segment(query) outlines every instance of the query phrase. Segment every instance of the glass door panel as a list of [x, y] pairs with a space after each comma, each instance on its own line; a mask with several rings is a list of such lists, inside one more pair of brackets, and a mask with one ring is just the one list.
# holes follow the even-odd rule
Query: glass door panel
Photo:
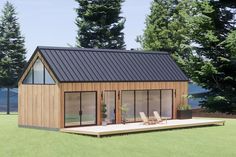
[[116, 118], [115, 115], [115, 101], [116, 97], [115, 95], [115, 91], [105, 91], [104, 94], [104, 102], [107, 106], [107, 117], [108, 123], [113, 124], [114, 124], [116, 119], [114, 118]]
[[166, 117], [172, 118], [172, 90], [161, 90], [161, 116]]
[[[129, 122], [134, 122], [134, 91], [122, 91], [122, 106], [126, 106], [128, 110], [127, 109], [126, 117], [126, 121]], [[122, 114], [124, 114], [123, 112]]]
[[81, 125], [91, 125], [96, 124], [96, 92], [81, 92]]
[[153, 118], [154, 117], [153, 112], [156, 111], [160, 114], [160, 90], [150, 90], [149, 93], [149, 117]]
[[80, 125], [80, 113], [79, 115], [80, 107], [80, 93], [65, 93], [65, 125], [66, 127], [71, 126], [76, 126]]
[[136, 104], [135, 108], [136, 106], [135, 110], [136, 114], [135, 117], [136, 119], [134, 120], [138, 121], [141, 121], [140, 112], [144, 112], [146, 116], [148, 116], [147, 111], [147, 91], [135, 91], [135, 106]]

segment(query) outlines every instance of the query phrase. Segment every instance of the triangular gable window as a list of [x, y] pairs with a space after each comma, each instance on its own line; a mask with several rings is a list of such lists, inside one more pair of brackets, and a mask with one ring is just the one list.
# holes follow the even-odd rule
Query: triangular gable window
[[31, 68], [23, 82], [25, 84], [32, 84], [33, 82], [33, 73]]
[[46, 68], [45, 69], [44, 73], [45, 71], [45, 78], [44, 81], [45, 79], [45, 84], [55, 84], [55, 82]]
[[32, 68], [31, 68], [24, 81], [22, 82], [25, 84], [55, 84], [55, 82], [44, 65], [43, 64], [41, 60], [39, 59], [37, 59], [34, 64]]

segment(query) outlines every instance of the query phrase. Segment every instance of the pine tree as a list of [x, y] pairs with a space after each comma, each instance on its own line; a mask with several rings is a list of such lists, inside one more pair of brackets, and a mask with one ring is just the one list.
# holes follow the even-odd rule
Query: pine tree
[[151, 6], [151, 11], [150, 15], [146, 18], [146, 27], [143, 36], [138, 36], [137, 41], [141, 43], [142, 47], [146, 50], [159, 51], [166, 51], [170, 52], [175, 60], [184, 71], [191, 77], [192, 73], [192, 66], [193, 65], [189, 64], [200, 60], [193, 55], [192, 40], [193, 36], [198, 36], [199, 39], [206, 36], [203, 35], [207, 34], [208, 29], [202, 29], [203, 25], [210, 26], [209, 18], [201, 13], [204, 12], [209, 13], [213, 11], [207, 2], [199, 4], [196, 0], [154, 0]]
[[75, 0], [79, 3], [79, 6], [76, 10], [77, 14], [76, 24], [79, 29], [77, 35], [77, 39], [76, 37], [78, 47], [91, 48], [98, 48], [121, 49], [125, 48], [124, 38], [124, 34], [122, 31], [124, 28], [125, 18], [120, 16], [121, 12], [121, 5], [124, 0], [117, 0], [113, 1], [107, 0]]
[[206, 1], [190, 0], [168, 0], [164, 1], [158, 0], [154, 0], [151, 9], [151, 14], [149, 15], [146, 23], [147, 25], [143, 36], [139, 38], [144, 49], [159, 50], [166, 50], [172, 53], [172, 55], [182, 68], [194, 82], [208, 90], [208, 91], [204, 96], [205, 100], [201, 102], [201, 106], [210, 110], [211, 111], [218, 111], [231, 113], [236, 111], [236, 82], [235, 49], [236, 35], [235, 18], [236, 2], [219, 0], [221, 1], [210, 0]]
[[199, 40], [199, 44], [200, 46], [196, 49], [198, 54], [201, 54], [201, 57], [204, 57], [204, 64], [200, 69], [196, 69], [195, 74], [195, 81], [205, 88], [210, 91], [204, 96], [206, 100], [202, 102], [202, 106], [207, 108], [212, 111], [218, 111], [231, 113], [236, 111], [236, 77], [235, 54], [235, 36], [236, 22], [235, 18], [236, 2], [234, 1], [217, 1], [211, 0], [210, 3], [213, 8], [213, 12], [205, 15], [210, 17], [212, 22], [211, 26], [212, 26], [211, 34], [207, 36], [209, 40]]
[[19, 74], [21, 73], [25, 64], [26, 63], [25, 58], [26, 51], [24, 47], [24, 37], [22, 37], [19, 24], [17, 21], [18, 20], [16, 16], [17, 15], [14, 7], [11, 3], [7, 2], [6, 3], [2, 11], [2, 15], [0, 19], [0, 86], [12, 86], [16, 85]]

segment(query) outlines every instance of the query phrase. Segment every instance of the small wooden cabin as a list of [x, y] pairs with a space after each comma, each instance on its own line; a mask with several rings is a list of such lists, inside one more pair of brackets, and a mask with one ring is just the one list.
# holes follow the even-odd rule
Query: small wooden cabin
[[102, 121], [102, 104], [106, 104], [108, 124], [122, 123], [122, 113], [121, 106], [126, 106], [127, 110], [126, 117], [126, 122], [135, 122], [140, 121], [139, 112], [143, 112], [149, 117], [153, 116], [153, 111], [158, 111], [161, 116], [175, 119], [178, 105], [187, 103], [187, 98], [183, 96], [188, 94], [188, 79], [167, 52], [147, 52], [119, 50], [95, 49], [48, 47], [37, 47], [28, 64], [18, 82], [19, 92], [19, 126], [30, 127], [56, 129], [78, 126], [101, 125]]

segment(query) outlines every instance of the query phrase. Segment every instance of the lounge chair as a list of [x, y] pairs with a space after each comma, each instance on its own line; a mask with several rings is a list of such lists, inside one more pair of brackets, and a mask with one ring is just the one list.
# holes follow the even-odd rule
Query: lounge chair
[[156, 117], [157, 123], [161, 123], [161, 122], [165, 121], [166, 124], [167, 122], [167, 118], [161, 118], [158, 112], [156, 111], [153, 112], [155, 119]]
[[146, 116], [144, 112], [140, 112], [140, 116], [142, 120], [144, 125], [157, 124], [153, 121], [149, 120]]

